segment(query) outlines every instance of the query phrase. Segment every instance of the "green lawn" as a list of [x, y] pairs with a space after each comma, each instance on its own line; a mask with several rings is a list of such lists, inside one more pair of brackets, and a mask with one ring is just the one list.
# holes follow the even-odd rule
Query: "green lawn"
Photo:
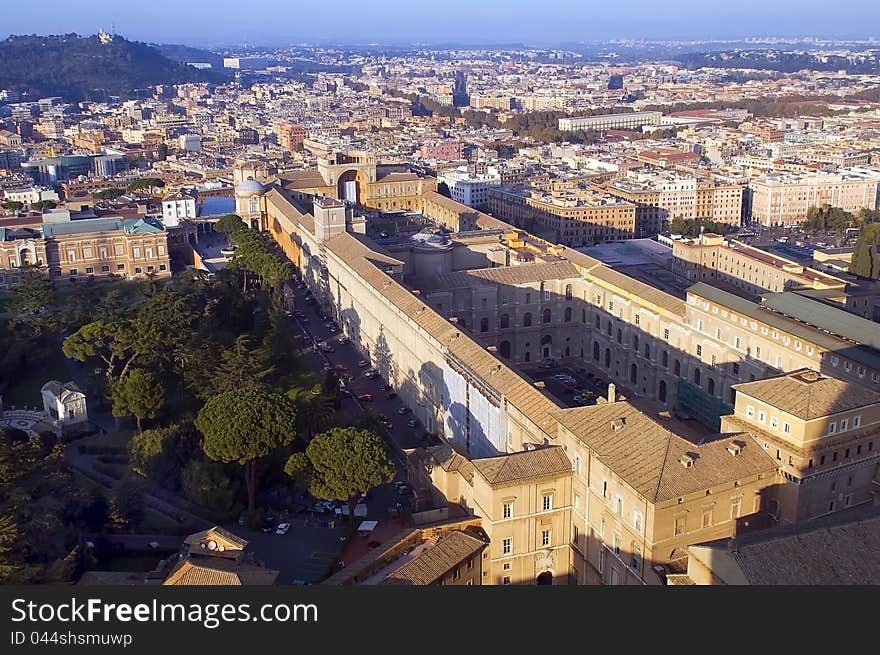
[[12, 378], [15, 382], [3, 392], [4, 404], [17, 406], [42, 407], [41, 389], [44, 384], [51, 380], [68, 381], [69, 377], [64, 356], [60, 349], [53, 347], [37, 365], [29, 366], [23, 371], [15, 372]]

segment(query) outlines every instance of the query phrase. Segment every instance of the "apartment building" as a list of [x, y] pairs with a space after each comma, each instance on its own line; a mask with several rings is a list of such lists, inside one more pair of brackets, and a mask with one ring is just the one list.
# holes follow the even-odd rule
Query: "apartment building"
[[476, 208], [485, 208], [488, 204], [491, 190], [501, 185], [501, 176], [497, 169], [488, 166], [484, 172], [478, 172], [471, 168], [465, 166], [456, 169], [448, 170], [438, 174], [438, 182], [444, 182], [448, 186], [453, 200], [469, 207]]
[[705, 219], [736, 226], [741, 224], [745, 186], [666, 171], [646, 171], [634, 170], [628, 172], [626, 177], [615, 180], [602, 187], [607, 193], [637, 205], [636, 222], [637, 234], [642, 237], [652, 236], [667, 229], [668, 222], [674, 218], [693, 219]]
[[749, 185], [752, 192], [752, 219], [765, 226], [786, 225], [795, 225], [805, 220], [810, 207], [818, 207], [826, 204], [854, 212], [862, 208], [875, 209], [878, 205], [878, 186], [880, 175], [854, 169], [846, 169], [833, 174], [821, 173], [801, 175], [784, 175], [763, 177], [751, 181]]
[[537, 233], [553, 242], [574, 246], [593, 245], [600, 242], [633, 238], [636, 227], [636, 205], [625, 201], [591, 187], [546, 191], [520, 186], [502, 186], [491, 189], [489, 193], [488, 212], [501, 219], [533, 233]]

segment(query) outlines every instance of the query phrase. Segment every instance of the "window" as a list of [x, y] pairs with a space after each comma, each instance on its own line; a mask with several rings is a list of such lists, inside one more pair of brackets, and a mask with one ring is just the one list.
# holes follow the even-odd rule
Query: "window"
[[846, 431], [848, 428], [848, 419], [840, 419], [839, 431], [842, 432]]
[[78, 269], [70, 269], [69, 273], [71, 276], [75, 276], [78, 275]]
[[117, 264], [116, 269], [119, 271], [124, 271], [125, 269], [125, 264]]
[[702, 513], [701, 523], [701, 527], [704, 528], [711, 527], [713, 523], [713, 512], [710, 508], [708, 509], [704, 509]]
[[511, 564], [510, 562], [507, 562], [503, 563], [502, 567], [504, 571], [508, 571], [511, 570]]
[[140, 267], [136, 267], [135, 269], [135, 273], [138, 274], [142, 273], [142, 269]]
[[761, 424], [765, 423], [766, 418], [766, 414], [764, 410], [759, 410], [758, 415], [758, 420]]
[[579, 532], [578, 527], [577, 525], [572, 525], [572, 543], [577, 544], [579, 536]]
[[513, 502], [508, 502], [503, 504], [502, 509], [502, 519], [510, 519], [513, 515]]
[[159, 267], [160, 271], [164, 271], [167, 270], [167, 266], [164, 264], [160, 264]]
[[573, 470], [576, 474], [580, 474], [581, 470], [581, 459], [579, 454], [575, 454], [573, 461]]
[[548, 530], [542, 530], [541, 537], [541, 545], [545, 547], [551, 545], [551, 530], [547, 529]]
[[640, 325], [640, 316], [639, 314], [635, 314], [634, 319], [635, 325], [638, 326]]
[[833, 422], [829, 422], [827, 430], [827, 434], [831, 435], [835, 433], [836, 431], [836, 422], [831, 421]]
[[532, 313], [528, 312], [524, 314], [523, 319], [523, 325], [524, 327], [528, 327], [532, 325]]
[[740, 369], [739, 364], [735, 362], [732, 366], [733, 373], [734, 375], [738, 375], [740, 371]]
[[512, 538], [508, 537], [503, 539], [502, 544], [502, 554], [507, 555], [512, 553]]
[[641, 556], [639, 552], [639, 544], [636, 540], [632, 542], [631, 560], [630, 565], [633, 570], [638, 571], [641, 569], [641, 562], [642, 564]]
[[675, 518], [674, 531], [674, 536], [679, 536], [685, 534], [686, 530], [686, 516], [680, 516]]
[[615, 555], [619, 555], [621, 548], [621, 538], [619, 534], [615, 533], [613, 536], [613, 547]]
[[101, 272], [103, 273], [107, 273], [111, 270], [110, 269], [109, 265], [102, 265], [101, 268]]
[[543, 511], [549, 511], [553, 509], [553, 494], [545, 494], [543, 497], [543, 504], [542, 502]]
[[783, 422], [782, 429], [783, 432], [787, 434], [790, 433], [791, 428], [790, 423], [786, 422]]
[[579, 512], [581, 511], [580, 502], [580, 498], [579, 494], [575, 493], [573, 496], [573, 506], [575, 511]]
[[623, 516], [623, 500], [622, 496], [618, 494], [615, 497], [614, 512], [619, 516]]
[[778, 420], [776, 416], [771, 416], [769, 425], [771, 429], [777, 429], [778, 424]]
[[602, 494], [603, 498], [608, 498], [608, 482], [607, 480], [603, 480], [602, 489]]
[[668, 341], [670, 336], [669, 329], [664, 329], [663, 336], [664, 339]]
[[134, 247], [133, 250], [133, 257], [137, 258], [141, 256], [141, 249], [138, 247]]
[[641, 533], [642, 529], [642, 524], [643, 518], [642, 513], [637, 510], [633, 512], [633, 526], [636, 532]]
[[510, 576], [503, 576], [502, 579], [502, 585], [507, 585], [511, 584], [511, 580]]
[[741, 498], [737, 498], [732, 500], [731, 505], [731, 514], [730, 512], [731, 519], [736, 519], [740, 517], [741, 513]]
[[87, 273], [85, 274], [90, 274], [94, 273], [94, 268], [92, 267], [86, 267], [85, 272]]
[[852, 426], [854, 429], [860, 427], [861, 417], [859, 416], [855, 416], [852, 420]]

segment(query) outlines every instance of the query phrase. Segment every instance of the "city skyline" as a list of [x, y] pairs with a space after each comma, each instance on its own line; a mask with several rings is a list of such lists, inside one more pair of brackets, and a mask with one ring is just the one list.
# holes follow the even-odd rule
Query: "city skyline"
[[[99, 28], [114, 29], [128, 38], [160, 43], [175, 42], [206, 46], [241, 45], [279, 46], [296, 43], [359, 44], [436, 44], [489, 45], [517, 43], [541, 46], [626, 39], [667, 40], [710, 40], [755, 37], [820, 37], [832, 39], [853, 39], [871, 36], [865, 27], [880, 18], [877, 6], [865, 0], [849, 3], [846, 10], [813, 0], [801, 3], [795, 16], [783, 3], [763, 3], [752, 0], [728, 9], [709, 8], [693, 0], [680, 0], [660, 15], [641, 0], [626, 0], [616, 5], [616, 15], [604, 15], [601, 9], [584, 8], [571, 0], [558, 0], [538, 6], [518, 0], [502, 4], [495, 2], [473, 4], [452, 0], [439, 10], [426, 13], [424, 9], [399, 0], [384, 2], [380, 10], [364, 14], [359, 3], [347, 0], [335, 3], [332, 11], [314, 6], [290, 7], [268, 0], [253, 0], [244, 11], [229, 1], [210, 2], [196, 0], [183, 7], [168, 0], [159, 0], [149, 5], [121, 5], [100, 0], [76, 7], [53, 0], [39, 7], [20, 4], [6, 9], [4, 37], [14, 34], [96, 33]], [[358, 15], [356, 23], [347, 17]]]

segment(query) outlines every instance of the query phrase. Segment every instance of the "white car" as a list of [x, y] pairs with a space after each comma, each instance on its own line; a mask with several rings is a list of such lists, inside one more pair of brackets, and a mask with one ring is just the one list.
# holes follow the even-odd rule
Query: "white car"
[[288, 531], [290, 527], [290, 523], [280, 523], [277, 527], [275, 531], [275, 535], [285, 535]]

